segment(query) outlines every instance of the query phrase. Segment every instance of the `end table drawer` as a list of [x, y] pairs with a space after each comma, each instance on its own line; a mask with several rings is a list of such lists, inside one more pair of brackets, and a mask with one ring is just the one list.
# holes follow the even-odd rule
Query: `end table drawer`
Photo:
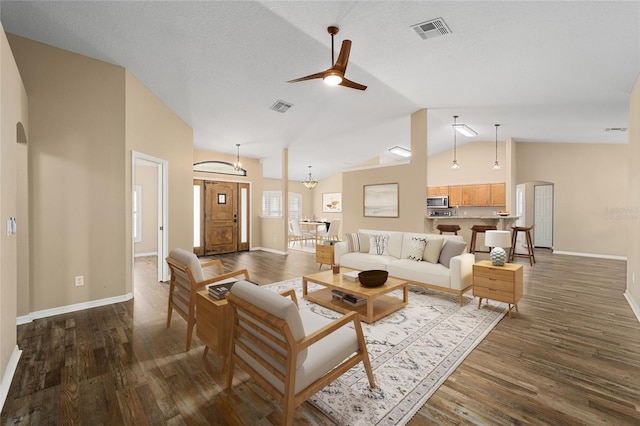
[[506, 270], [502, 269], [487, 267], [480, 267], [474, 266], [473, 273], [475, 277], [485, 277], [494, 279], [498, 279], [506, 281], [513, 281], [514, 277], [514, 272], [510, 270]]
[[515, 294], [511, 291], [503, 291], [487, 288], [473, 286], [473, 296], [478, 297], [500, 301], [507, 303], [515, 303]]
[[514, 290], [514, 281], [508, 281], [492, 278], [487, 277], [480, 275], [475, 275], [473, 282], [474, 288], [479, 287], [508, 292], [512, 293]]

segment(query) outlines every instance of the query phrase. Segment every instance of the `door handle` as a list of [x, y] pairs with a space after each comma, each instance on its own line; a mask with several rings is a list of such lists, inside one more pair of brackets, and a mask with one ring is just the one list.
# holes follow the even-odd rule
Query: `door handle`
[[237, 223], [237, 213], [234, 213], [233, 218], [234, 223]]

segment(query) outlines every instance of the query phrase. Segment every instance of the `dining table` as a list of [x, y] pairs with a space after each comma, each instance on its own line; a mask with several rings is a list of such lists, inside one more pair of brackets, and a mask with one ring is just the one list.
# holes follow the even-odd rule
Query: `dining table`
[[302, 228], [308, 232], [315, 228], [315, 238], [316, 246], [321, 240], [320, 235], [320, 231], [324, 226], [328, 232], [329, 223], [322, 221], [305, 221], [303, 220], [299, 222]]

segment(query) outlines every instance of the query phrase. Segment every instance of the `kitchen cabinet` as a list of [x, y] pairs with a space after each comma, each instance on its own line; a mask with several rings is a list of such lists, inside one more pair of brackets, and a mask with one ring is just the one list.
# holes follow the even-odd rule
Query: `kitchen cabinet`
[[490, 184], [475, 184], [474, 187], [473, 206], [491, 206], [491, 188]]
[[505, 206], [506, 204], [505, 187], [505, 183], [496, 183], [491, 185], [491, 206]]
[[428, 187], [427, 190], [427, 196], [448, 196], [449, 194], [448, 186], [435, 186], [433, 187]]
[[462, 205], [462, 188], [459, 184], [454, 186], [450, 186], [448, 187], [449, 193], [449, 206], [452, 207], [458, 206]]
[[462, 185], [461, 188], [461, 192], [462, 194], [460, 206], [473, 206], [474, 200], [474, 185]]

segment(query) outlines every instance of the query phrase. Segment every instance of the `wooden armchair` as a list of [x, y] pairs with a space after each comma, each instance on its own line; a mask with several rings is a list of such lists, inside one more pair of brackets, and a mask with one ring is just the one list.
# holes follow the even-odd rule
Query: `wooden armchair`
[[[333, 321], [306, 310], [299, 311], [293, 289], [281, 295], [244, 281], [238, 281], [231, 289], [226, 298], [232, 308], [232, 332], [226, 389], [230, 389], [233, 381], [234, 365], [238, 364], [245, 371], [263, 388], [283, 405], [283, 424], [292, 425], [295, 408], [321, 389], [328, 385], [358, 363], [363, 362], [371, 388], [376, 387], [358, 314], [353, 311]], [[345, 326], [353, 323], [353, 328]]]
[[[247, 269], [238, 270], [224, 274], [222, 263], [218, 260], [214, 260], [201, 264], [196, 255], [184, 249], [177, 248], [170, 251], [169, 255], [166, 259], [171, 272], [167, 319], [167, 329], [171, 324], [173, 310], [187, 321], [187, 330], [186, 351], [190, 350], [193, 331], [196, 321], [196, 292], [211, 283], [229, 281], [235, 281], [234, 277], [243, 276], [246, 281], [250, 279]], [[203, 269], [211, 266], [217, 266], [219, 275], [206, 279]]]

